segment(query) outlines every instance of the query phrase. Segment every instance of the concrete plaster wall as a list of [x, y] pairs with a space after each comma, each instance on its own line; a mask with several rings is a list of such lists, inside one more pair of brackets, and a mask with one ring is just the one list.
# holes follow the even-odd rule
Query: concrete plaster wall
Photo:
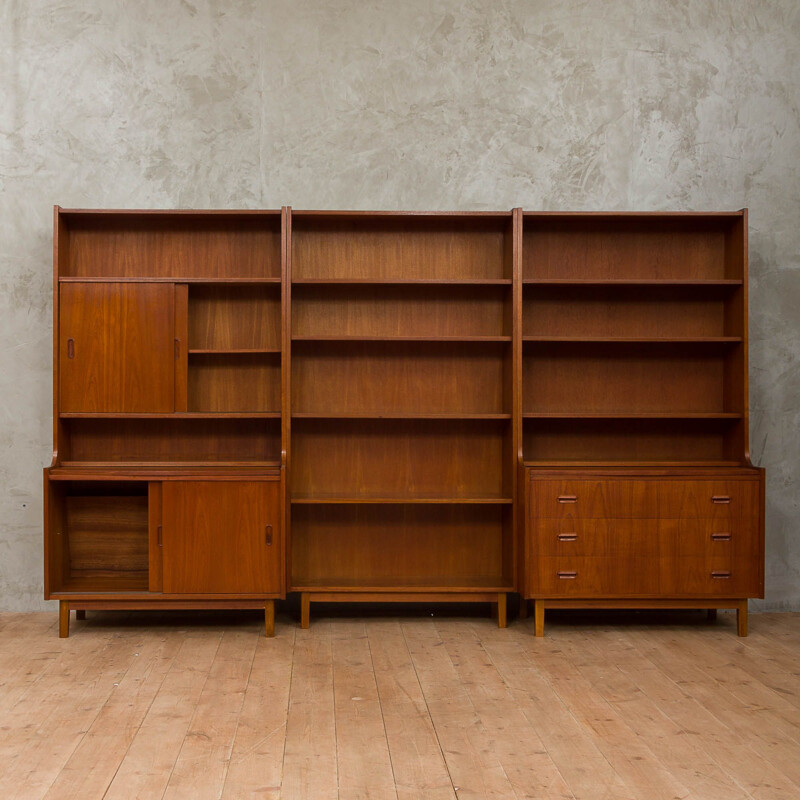
[[751, 436], [754, 461], [768, 469], [767, 598], [757, 608], [800, 609], [800, 366], [800, 7], [795, 0], [464, 0], [0, 0], [0, 610], [45, 608], [42, 598], [41, 471], [51, 454], [51, 267], [52, 207], [273, 207], [407, 209], [555, 209], [658, 210], [751, 209]]

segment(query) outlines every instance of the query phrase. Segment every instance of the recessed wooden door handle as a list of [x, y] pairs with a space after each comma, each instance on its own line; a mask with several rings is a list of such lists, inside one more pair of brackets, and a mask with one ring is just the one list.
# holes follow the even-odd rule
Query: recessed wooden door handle
[[731, 576], [731, 571], [712, 571], [710, 576], [714, 579], [729, 579]]
[[711, 502], [717, 504], [729, 504], [731, 501], [730, 496], [724, 495], [716, 495], [711, 497]]
[[174, 355], [175, 359], [181, 358], [180, 357], [180, 339], [175, 337], [174, 342]]
[[576, 541], [578, 537], [577, 533], [573, 532], [567, 533], [560, 533], [557, 537], [559, 541]]
[[716, 533], [711, 533], [711, 541], [730, 541], [732, 537], [731, 538], [731, 533], [725, 532], [720, 532]]
[[73, 338], [69, 338], [67, 341], [67, 356], [69, 359], [73, 359], [75, 354], [75, 347]]
[[162, 531], [162, 526], [158, 524], [157, 529], [157, 545], [162, 548], [163, 544]]
[[577, 571], [557, 571], [557, 575], [559, 579], [577, 579]]
[[565, 504], [568, 503], [577, 503], [578, 499], [577, 495], [559, 495], [556, 502]]
[[272, 525], [266, 525], [265, 530], [265, 540], [267, 545], [271, 547], [273, 540], [273, 530]]

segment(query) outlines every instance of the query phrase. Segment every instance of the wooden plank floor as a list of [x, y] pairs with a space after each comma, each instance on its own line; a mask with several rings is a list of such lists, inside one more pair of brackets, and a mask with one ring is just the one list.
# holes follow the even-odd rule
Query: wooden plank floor
[[317, 615], [308, 631], [279, 616], [273, 641], [263, 638], [261, 615], [88, 613], [86, 622], [73, 621], [71, 638], [58, 640], [56, 614], [0, 614], [0, 799], [170, 798], [192, 800], [231, 798], [444, 800], [458, 798], [571, 798], [589, 800], [789, 800], [800, 797], [800, 614], [753, 614], [749, 638], [736, 637], [734, 615], [721, 612], [715, 624], [698, 614], [549, 614], [545, 639], [534, 639], [531, 621], [513, 623], [502, 631], [488, 617], [417, 614], [360, 618], [339, 607], [334, 618]]

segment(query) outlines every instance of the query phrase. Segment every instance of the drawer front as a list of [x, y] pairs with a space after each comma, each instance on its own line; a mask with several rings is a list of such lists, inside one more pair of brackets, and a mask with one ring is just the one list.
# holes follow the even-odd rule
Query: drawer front
[[659, 481], [658, 486], [658, 507], [659, 517], [663, 519], [703, 519], [726, 520], [757, 520], [759, 512], [759, 482], [754, 480], [717, 481], [710, 480], [678, 480], [674, 481]]
[[528, 596], [603, 597], [651, 596], [672, 597], [763, 597], [762, 535], [760, 516], [760, 484], [758, 479], [636, 479], [560, 480], [532, 478], [527, 483], [526, 564]]
[[533, 518], [530, 527], [530, 539], [533, 557], [548, 556], [566, 556], [599, 557], [606, 556], [659, 558], [662, 550], [658, 521], [651, 519], [571, 519]]
[[761, 591], [760, 533], [758, 519], [701, 519], [662, 520], [659, 524], [662, 534], [661, 539], [671, 556], [662, 561], [662, 585], [665, 591], [676, 595], [759, 596]]
[[530, 491], [533, 512], [537, 517], [562, 519], [658, 518], [658, 483], [650, 481], [610, 479], [612, 480], [536, 480], [531, 482]]
[[616, 597], [658, 595], [659, 591], [658, 559], [638, 558], [563, 556], [543, 556], [535, 560], [535, 594], [539, 597]]

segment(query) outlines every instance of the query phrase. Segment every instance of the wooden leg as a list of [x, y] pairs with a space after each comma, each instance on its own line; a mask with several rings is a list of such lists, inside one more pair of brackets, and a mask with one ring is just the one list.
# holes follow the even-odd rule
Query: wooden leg
[[528, 601], [523, 597], [520, 598], [519, 613], [518, 615], [520, 620], [526, 620], [528, 616]]
[[497, 610], [498, 627], [503, 628], [507, 627], [507, 593], [498, 593]]
[[748, 634], [748, 607], [747, 600], [743, 600], [737, 607], [737, 625], [738, 635], [745, 638]]
[[265, 603], [265, 634], [268, 639], [274, 637], [274, 623], [275, 619], [274, 614], [274, 601], [270, 600]]
[[68, 638], [69, 634], [70, 616], [70, 609], [68, 601], [61, 600], [59, 603], [59, 638]]
[[544, 637], [545, 608], [543, 601], [534, 599], [533, 603], [534, 607], [534, 631], [536, 637]]
[[310, 594], [304, 591], [301, 595], [301, 629], [308, 629], [310, 622]]
[[709, 622], [715, 622], [717, 618], [717, 609], [708, 609], [707, 612], [707, 618]]
[[84, 610], [78, 609], [80, 610], [76, 610], [76, 620], [85, 620], [86, 618], [86, 611]]

